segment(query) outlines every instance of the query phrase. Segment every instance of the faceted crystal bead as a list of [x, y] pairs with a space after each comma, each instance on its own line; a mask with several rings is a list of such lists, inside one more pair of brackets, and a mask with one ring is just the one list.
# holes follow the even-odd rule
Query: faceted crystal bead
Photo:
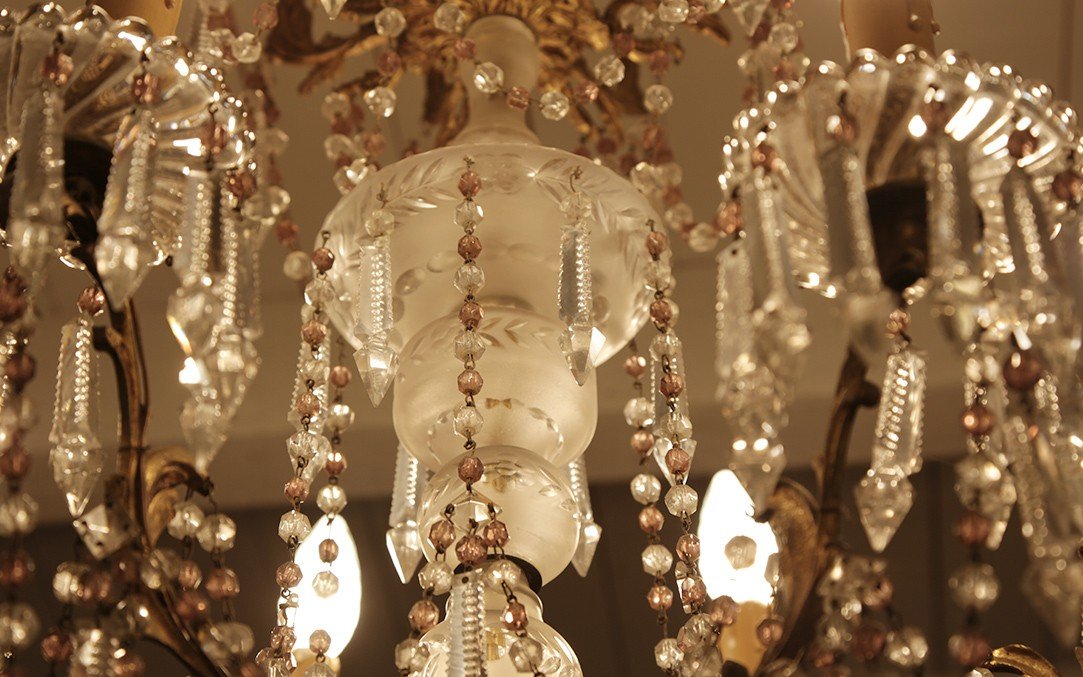
[[529, 637], [525, 636], [516, 639], [509, 650], [509, 655], [517, 671], [521, 673], [535, 673], [543, 664], [545, 653], [541, 643]]
[[861, 520], [872, 548], [877, 552], [882, 552], [893, 536], [913, 504], [913, 488], [907, 477], [896, 469], [875, 471], [870, 470], [855, 490], [855, 494]]
[[256, 36], [248, 31], [239, 35], [232, 41], [231, 52], [237, 62], [245, 64], [252, 64], [259, 60], [262, 50], [262, 44]]
[[327, 424], [331, 430], [341, 432], [347, 430], [353, 423], [355, 419], [355, 414], [350, 406], [342, 402], [336, 402], [332, 404], [328, 413]]
[[768, 40], [777, 47], [784, 53], [792, 52], [798, 46], [798, 35], [797, 28], [791, 23], [785, 22], [781, 22], [774, 25], [771, 29]]
[[71, 604], [77, 602], [79, 592], [82, 587], [81, 583], [82, 579], [89, 570], [89, 566], [83, 563], [71, 562], [63, 562], [57, 568], [52, 580], [52, 590], [57, 600], [63, 604]]
[[673, 103], [673, 95], [670, 89], [666, 86], [662, 84], [655, 84], [648, 87], [644, 94], [644, 104], [648, 112], [657, 115], [661, 115], [667, 112]]
[[666, 506], [670, 513], [675, 516], [680, 517], [685, 514], [690, 515], [694, 514], [698, 507], [698, 493], [691, 487], [685, 484], [679, 484], [671, 487], [667, 493], [665, 499]]
[[233, 657], [246, 656], [252, 651], [254, 644], [254, 635], [252, 629], [244, 623], [224, 621], [206, 625], [199, 632], [200, 645], [210, 658], [220, 665], [226, 665]]
[[9, 537], [26, 534], [34, 530], [37, 524], [39, 509], [37, 502], [26, 492], [21, 491], [7, 495], [0, 503], [0, 536]]
[[373, 210], [365, 219], [364, 226], [366, 231], [370, 236], [375, 237], [387, 234], [393, 230], [395, 226], [395, 218], [393, 213], [389, 210], [382, 208]]
[[457, 270], [454, 277], [454, 284], [457, 290], [464, 294], [477, 295], [485, 283], [485, 273], [481, 267], [472, 262], [462, 264]]
[[676, 639], [672, 638], [666, 638], [661, 640], [655, 645], [654, 654], [657, 666], [664, 671], [669, 672], [675, 670], [680, 664], [684, 656], [683, 652], [680, 648]]
[[663, 0], [658, 7], [658, 17], [663, 21], [669, 23], [682, 23], [688, 18], [689, 10], [689, 5], [687, 0]]
[[440, 561], [434, 561], [428, 563], [424, 566], [419, 574], [418, 580], [420, 587], [424, 590], [431, 590], [433, 594], [438, 596], [445, 594], [450, 591], [453, 581], [453, 573], [450, 567], [446, 562]]
[[650, 401], [645, 397], [636, 397], [628, 400], [623, 411], [625, 419], [628, 425], [632, 427], [649, 427], [653, 421], [653, 407]]
[[94, 557], [100, 560], [105, 558], [114, 553], [127, 543], [133, 535], [129, 521], [125, 515], [102, 504], [87, 512], [74, 522], [75, 529], [88, 549]]
[[484, 220], [484, 211], [480, 204], [472, 200], [463, 200], [456, 207], [454, 219], [456, 225], [465, 229], [471, 227], [479, 225]]
[[491, 62], [484, 62], [476, 66], [473, 77], [474, 86], [483, 93], [490, 94], [494, 94], [502, 89], [504, 81], [504, 72], [500, 67]]
[[311, 531], [311, 523], [308, 517], [304, 514], [296, 510], [290, 510], [282, 515], [279, 526], [278, 534], [282, 540], [288, 543], [293, 539], [298, 543], [304, 540]]
[[440, 30], [449, 33], [456, 34], [460, 33], [464, 30], [466, 23], [466, 18], [462, 10], [454, 2], [445, 2], [438, 7], [434, 14], [434, 24]]
[[197, 533], [197, 537], [200, 545], [206, 552], [223, 552], [232, 549], [235, 543], [237, 532], [236, 523], [224, 513], [216, 513], [206, 517]]
[[21, 602], [5, 602], [0, 604], [0, 649], [7, 652], [17, 649], [25, 649], [35, 640], [40, 630], [40, 623], [37, 614], [29, 604]]
[[727, 559], [735, 570], [741, 570], [749, 567], [754, 563], [756, 555], [757, 547], [756, 542], [750, 537], [743, 535], [737, 535], [728, 542], [725, 547], [725, 554]]
[[319, 597], [326, 598], [331, 596], [337, 593], [339, 588], [339, 579], [332, 571], [320, 571], [313, 579], [312, 585], [313, 589]]
[[994, 604], [999, 595], [1000, 585], [992, 565], [987, 563], [971, 562], [963, 565], [956, 570], [949, 579], [948, 583], [955, 603], [965, 609], [973, 609], [982, 613]]
[[483, 417], [476, 407], [460, 404], [456, 410], [453, 419], [453, 426], [455, 433], [463, 437], [473, 437], [480, 431], [483, 425]]
[[379, 35], [393, 38], [399, 36], [404, 30], [406, 26], [406, 20], [401, 10], [393, 7], [386, 7], [377, 13], [374, 21], [377, 32]]
[[625, 77], [625, 67], [623, 61], [616, 56], [612, 54], [602, 58], [595, 66], [594, 71], [595, 78], [602, 84], [609, 87], [612, 87], [620, 83]]
[[298, 468], [303, 462], [304, 466], [301, 472], [301, 479], [310, 484], [319, 472], [326, 466], [326, 462], [331, 450], [331, 443], [325, 436], [302, 431], [292, 434], [287, 442], [287, 449], [291, 467]]
[[540, 97], [540, 109], [543, 116], [547, 119], [553, 121], [558, 121], [563, 119], [568, 113], [570, 109], [570, 103], [567, 96], [558, 91], [548, 91]]
[[140, 577], [144, 585], [153, 590], [159, 590], [177, 578], [181, 567], [181, 560], [178, 554], [170, 549], [156, 548], [140, 563]]
[[640, 473], [635, 476], [631, 482], [631, 492], [634, 500], [643, 505], [648, 505], [654, 503], [659, 499], [661, 492], [661, 482], [657, 477], [644, 473]]
[[347, 504], [347, 499], [345, 491], [338, 484], [328, 484], [321, 488], [317, 497], [317, 505], [324, 513], [331, 514], [341, 513]]
[[374, 115], [380, 118], [388, 118], [394, 113], [397, 100], [397, 96], [394, 91], [387, 87], [379, 86], [365, 92], [363, 99], [365, 105]]
[[480, 360], [487, 346], [485, 341], [478, 332], [474, 331], [462, 330], [456, 337], [454, 344], [454, 356], [460, 361], [465, 361], [470, 358], [476, 361]]
[[884, 655], [894, 664], [900, 667], [914, 669], [924, 664], [928, 651], [928, 644], [921, 630], [915, 627], [907, 626], [889, 633], [886, 640]]
[[493, 590], [502, 591], [504, 584], [513, 589], [522, 581], [523, 573], [519, 567], [508, 559], [496, 559], [486, 568], [481, 581], [488, 587]]
[[666, 547], [660, 544], [650, 544], [642, 552], [641, 559], [644, 572], [652, 576], [662, 576], [669, 572], [673, 564], [673, 555]]
[[205, 517], [203, 510], [197, 505], [189, 501], [184, 501], [176, 505], [174, 514], [167, 525], [167, 530], [172, 537], [178, 540], [196, 536], [203, 524]]

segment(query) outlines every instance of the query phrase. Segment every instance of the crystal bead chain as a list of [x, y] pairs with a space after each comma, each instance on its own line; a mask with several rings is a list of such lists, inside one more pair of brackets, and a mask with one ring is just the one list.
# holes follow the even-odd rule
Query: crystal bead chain
[[0, 504], [0, 585], [8, 589], [7, 595], [10, 599], [0, 617], [0, 621], [6, 629], [7, 640], [0, 644], [0, 669], [17, 671], [15, 664], [17, 652], [28, 648], [38, 635], [41, 622], [32, 605], [17, 599], [17, 590], [29, 581], [36, 564], [23, 546], [29, 535], [37, 527], [39, 505], [23, 488], [22, 484], [29, 469], [30, 458], [24, 444], [34, 417], [32, 402], [27, 398], [26, 389], [36, 372], [36, 362], [27, 349], [33, 326], [33, 311], [26, 282], [18, 275], [13, 267], [9, 267], [0, 283], [0, 296], [6, 300], [2, 323], [4, 357], [0, 406], [0, 468], [5, 487]]
[[[327, 567], [314, 575], [312, 585], [319, 595], [324, 597], [332, 595], [338, 590], [339, 580], [332, 568], [339, 555], [340, 545], [331, 535], [331, 525], [347, 505], [347, 496], [339, 485], [341, 476], [348, 467], [347, 460], [341, 450], [341, 436], [354, 422], [354, 414], [350, 406], [344, 402], [343, 391], [352, 379], [348, 367], [340, 363], [332, 367], [329, 372], [330, 402], [326, 423], [330, 436], [330, 450], [325, 466], [329, 482], [317, 493], [317, 504], [326, 517], [326, 527], [329, 535], [318, 543], [319, 560]], [[331, 646], [331, 636], [325, 629], [316, 628], [307, 639], [316, 664], [306, 671], [306, 677], [327, 677], [334, 674], [327, 664], [327, 653]], [[337, 342], [339, 356], [344, 355], [344, 345], [340, 337]]]
[[[640, 354], [633, 340], [629, 347], [630, 354], [624, 363], [624, 370], [633, 380], [634, 397], [628, 402], [624, 410], [626, 421], [634, 430], [631, 439], [632, 449], [637, 453], [640, 472], [632, 480], [630, 486], [633, 499], [642, 506], [638, 518], [639, 527], [647, 536], [648, 545], [643, 554], [645, 572], [652, 577], [652, 584], [647, 593], [648, 604], [655, 614], [663, 638], [654, 647], [656, 663], [667, 674], [676, 675], [683, 654], [675, 639], [669, 637], [668, 615], [674, 596], [665, 579], [672, 562], [672, 556], [662, 543], [659, 534], [664, 523], [664, 515], [657, 505], [661, 495], [661, 482], [651, 470], [651, 454], [655, 440], [651, 427], [653, 420], [653, 409], [644, 394], [644, 376], [648, 370], [647, 360]], [[651, 564], [647, 569], [647, 555], [649, 551]]]
[[[275, 577], [280, 593], [277, 622], [270, 635], [270, 645], [259, 653], [256, 661], [271, 674], [287, 674], [293, 666], [292, 651], [297, 639], [293, 626], [299, 597], [293, 589], [302, 581], [303, 573], [295, 560], [297, 548], [311, 532], [311, 521], [301, 510], [302, 503], [307, 499], [313, 478], [327, 465], [331, 451], [331, 443], [322, 433], [327, 414], [328, 394], [327, 386], [330, 375], [328, 329], [323, 322], [324, 314], [323, 300], [317, 296], [305, 305], [302, 315], [304, 322], [301, 329], [302, 357], [299, 369], [293, 409], [297, 431], [287, 442], [294, 476], [285, 484], [284, 494], [291, 507], [280, 519], [278, 533], [287, 546], [289, 559], [277, 568]], [[312, 253], [312, 264], [316, 280], [324, 280], [335, 261], [333, 254], [323, 245]], [[323, 238], [325, 242], [329, 235], [325, 231]]]
[[[967, 551], [967, 562], [959, 566], [947, 580], [953, 601], [965, 612], [964, 628], [949, 638], [948, 647], [952, 658], [966, 669], [976, 667], [992, 649], [980, 627], [980, 614], [989, 608], [999, 595], [999, 583], [992, 565], [983, 562], [982, 549], [991, 547], [990, 543], [1000, 543], [998, 538], [991, 541], [993, 526], [992, 519], [980, 510], [995, 497], [982, 495], [988, 487], [979, 487], [968, 496], [957, 487], [957, 492], [963, 500], [965, 511], [954, 524], [953, 533]], [[960, 420], [967, 435], [967, 446], [976, 457], [984, 459], [992, 445], [991, 437], [999, 422], [999, 416], [991, 405], [991, 396], [994, 386], [988, 363], [996, 357], [983, 352], [979, 344], [974, 344], [969, 351], [968, 362], [975, 362], [976, 369], [969, 368], [965, 385], [967, 405]]]

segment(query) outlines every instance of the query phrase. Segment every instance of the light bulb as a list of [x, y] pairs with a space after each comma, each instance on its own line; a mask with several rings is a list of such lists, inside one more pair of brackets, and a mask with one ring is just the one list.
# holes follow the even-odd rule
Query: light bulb
[[[327, 657], [336, 657], [346, 648], [359, 622], [362, 587], [360, 564], [356, 545], [343, 515], [338, 515], [331, 521], [325, 514], [316, 523], [308, 536], [297, 548], [295, 559], [303, 574], [302, 580], [294, 590], [299, 595], [294, 625], [298, 649], [307, 649], [310, 635], [316, 630], [321, 629], [327, 632], [331, 639]], [[322, 598], [312, 586], [319, 572], [331, 571], [338, 579], [337, 591]], [[319, 555], [319, 543], [328, 538], [333, 539], [339, 547], [338, 557], [331, 563], [322, 562]]]
[[[755, 521], [753, 503], [737, 477], [728, 469], [719, 472], [712, 478], [702, 504], [698, 533], [701, 543], [700, 570], [709, 594], [713, 598], [729, 596], [739, 603], [754, 601], [769, 606], [773, 596], [773, 586], [766, 578], [769, 558], [779, 552], [778, 540], [770, 524]], [[755, 554], [750, 565], [736, 570], [726, 554], [726, 545], [737, 536], [749, 537], [755, 544]]]

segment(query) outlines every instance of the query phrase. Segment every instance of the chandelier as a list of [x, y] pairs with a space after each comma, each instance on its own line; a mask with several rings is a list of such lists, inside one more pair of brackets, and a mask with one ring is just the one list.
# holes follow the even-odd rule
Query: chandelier
[[[362, 613], [358, 550], [345, 516], [348, 461], [341, 436], [356, 418], [344, 395], [355, 379], [375, 407], [390, 393], [398, 445], [385, 546], [402, 582], [420, 586], [391, 654], [401, 676], [582, 676], [576, 650], [542, 615], [543, 588], [570, 566], [586, 577], [603, 531], [592, 513], [585, 456], [598, 420], [597, 366], [617, 357], [630, 379], [631, 513], [642, 533], [647, 613], [659, 626], [658, 643], [632, 652], [670, 676], [921, 674], [929, 641], [893, 608], [889, 561], [856, 553], [839, 535], [849, 491], [873, 552], [882, 553], [917, 499], [910, 478], [921, 470], [927, 361], [908, 330], [914, 306], [930, 308], [962, 356], [964, 456], [955, 463], [955, 491], [965, 510], [954, 531], [968, 557], [947, 583], [967, 619], [947, 648], [969, 675], [1057, 675], [1052, 663], [1025, 645], [991, 646], [979, 624], [1004, 585], [982, 555], [998, 547], [1014, 511], [1021, 521], [1029, 563], [1019, 585], [1061, 642], [1077, 647], [1083, 628], [1083, 393], [1079, 357], [1083, 295], [1082, 179], [1077, 114], [1043, 84], [932, 46], [938, 28], [927, 2], [843, 3], [850, 64], [813, 63], [803, 52], [792, 0], [617, 0], [600, 9], [585, 0], [452, 0], [448, 2], [265, 0], [247, 17], [227, 0], [198, 0], [192, 34], [176, 38], [180, 2], [112, 2], [67, 12], [52, 1], [0, 12], [0, 192], [9, 264], [0, 285], [0, 471], [7, 483], [0, 501], [0, 675], [17, 674], [31, 650], [74, 675], [141, 675], [148, 667], [136, 650], [143, 639], [163, 645], [194, 674], [331, 677], [364, 669], [339, 662]], [[236, 617], [239, 575], [228, 565], [238, 526], [215, 502], [214, 465], [259, 368], [261, 249], [270, 232], [286, 249], [283, 273], [302, 289], [298, 360], [289, 400], [280, 552], [265, 626], [254, 629]], [[682, 169], [667, 140], [666, 114], [676, 103], [665, 76], [685, 58], [682, 31], [749, 45], [736, 61], [747, 80], [744, 110], [722, 130], [719, 209], [697, 216], [681, 194]], [[670, 239], [717, 257], [715, 399], [727, 426], [725, 463], [702, 498], [688, 483], [697, 448], [686, 383], [703, 372], [684, 360]], [[308, 66], [301, 93], [331, 87], [316, 108], [331, 126], [324, 145], [341, 197], [306, 250], [276, 163], [287, 146], [268, 73], [283, 64]], [[784, 430], [812, 337], [803, 300], [818, 293], [838, 309], [850, 338], [813, 492], [785, 478]], [[167, 265], [179, 278], [164, 315], [184, 356], [177, 377], [189, 395], [179, 416], [186, 447], [148, 448], [149, 400], [149, 383], [134, 300], [149, 269]], [[88, 278], [62, 331], [47, 465], [59, 493], [33, 497], [21, 486], [31, 464], [25, 438], [39, 417], [27, 391], [46, 337], [34, 336], [55, 259]], [[78, 538], [75, 554], [51, 572], [61, 617], [44, 619], [23, 591], [36, 565], [28, 553], [42, 500], [62, 499]], [[399, 107], [396, 87], [405, 74], [422, 78], [432, 145], [390, 159], [384, 129]], [[851, 488], [843, 476], [860, 409], [877, 410], [868, 472]], [[99, 423], [100, 353], [115, 367], [118, 448], [106, 449]], [[527, 118], [572, 125], [579, 143], [572, 150], [542, 145]], [[373, 67], [339, 77], [361, 57]], [[679, 538], [666, 542], [665, 521], [678, 524]]]

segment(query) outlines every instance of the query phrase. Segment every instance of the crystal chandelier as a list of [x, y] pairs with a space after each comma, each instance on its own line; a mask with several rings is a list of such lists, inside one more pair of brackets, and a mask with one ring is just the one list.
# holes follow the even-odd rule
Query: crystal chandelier
[[[144, 673], [135, 644], [145, 638], [167, 647], [192, 673], [326, 677], [361, 669], [339, 663], [361, 616], [361, 572], [356, 543], [345, 518], [347, 456], [340, 437], [356, 418], [344, 395], [355, 375], [374, 407], [390, 393], [398, 441], [385, 546], [402, 582], [421, 587], [391, 654], [401, 676], [583, 675], [574, 647], [543, 616], [543, 588], [570, 566], [586, 577], [603, 531], [591, 510], [585, 456], [599, 418], [596, 367], [620, 354], [633, 391], [624, 410], [637, 467], [629, 485], [645, 544], [639, 560], [660, 640], [636, 653], [668, 675], [920, 673], [929, 649], [923, 633], [894, 610], [887, 560], [857, 555], [839, 537], [845, 494], [851, 490], [871, 549], [882, 553], [917, 499], [910, 478], [921, 469], [927, 362], [908, 330], [913, 306], [926, 303], [963, 356], [965, 456], [956, 464], [956, 492], [966, 511], [954, 530], [970, 557], [947, 582], [968, 620], [949, 640], [950, 654], [971, 673], [1057, 674], [1051, 663], [1024, 645], [993, 648], [979, 626], [1003, 585], [982, 553], [998, 547], [1014, 507], [1029, 549], [1022, 589], [1066, 646], [1078, 644], [1083, 620], [1083, 405], [1079, 362], [1083, 243], [1076, 207], [1083, 197], [1076, 113], [1041, 84], [932, 46], [937, 27], [927, 2], [843, 3], [851, 64], [813, 63], [803, 53], [791, 0], [619, 0], [600, 10], [584, 0], [320, 1], [336, 31], [318, 39], [312, 2], [264, 0], [248, 18], [227, 0], [200, 0], [185, 43], [173, 36], [179, 5], [151, 3], [138, 18], [113, 18], [134, 9], [121, 1], [67, 13], [53, 2], [0, 12], [1, 161], [10, 265], [0, 285], [0, 470], [8, 484], [0, 504], [0, 582], [14, 592], [0, 607], [2, 674], [13, 674], [36, 641], [46, 661], [88, 675]], [[270, 231], [287, 249], [284, 272], [303, 289], [299, 353], [286, 417], [290, 425], [274, 618], [255, 632], [234, 613], [240, 580], [226, 562], [238, 528], [216, 505], [211, 469], [259, 366], [261, 245]], [[36, 418], [25, 388], [36, 370], [29, 348], [53, 258], [91, 277], [62, 336], [48, 464], [80, 538], [76, 555], [56, 568], [52, 587], [65, 612], [51, 626], [18, 591], [35, 566], [23, 548], [37, 524], [38, 503], [21, 486], [30, 459], [23, 439]], [[702, 220], [682, 198], [680, 167], [666, 138], [665, 115], [675, 102], [665, 76], [685, 55], [678, 36], [691, 29], [727, 45], [729, 24], [749, 45], [737, 61], [747, 79], [746, 106], [723, 135], [719, 209]], [[679, 339], [669, 232], [700, 253], [717, 250], [716, 400], [728, 427], [728, 466], [715, 475], [703, 500], [688, 482], [696, 449], [686, 383], [697, 374]], [[275, 162], [287, 145], [266, 73], [273, 62], [310, 66], [301, 91], [332, 84], [319, 109], [331, 126], [324, 145], [341, 195], [306, 252]], [[812, 340], [803, 298], [816, 293], [838, 306], [849, 336], [815, 494], [783, 477], [787, 459], [781, 437]], [[148, 449], [148, 379], [133, 298], [150, 269], [161, 264], [178, 274], [165, 317], [185, 356], [177, 378], [190, 392], [179, 418], [188, 448]], [[423, 77], [433, 144], [388, 160], [384, 127], [398, 109], [397, 85], [406, 73]], [[117, 376], [120, 434], [115, 455], [100, 436], [98, 352], [110, 356]], [[877, 409], [869, 472], [852, 488], [843, 477], [859, 409]], [[581, 141], [572, 151], [542, 145], [527, 115], [571, 124]], [[349, 57], [371, 53], [374, 65], [353, 80], [337, 78]], [[681, 533], [671, 544], [662, 533], [668, 514]], [[883, 362], [882, 386], [866, 379]]]

